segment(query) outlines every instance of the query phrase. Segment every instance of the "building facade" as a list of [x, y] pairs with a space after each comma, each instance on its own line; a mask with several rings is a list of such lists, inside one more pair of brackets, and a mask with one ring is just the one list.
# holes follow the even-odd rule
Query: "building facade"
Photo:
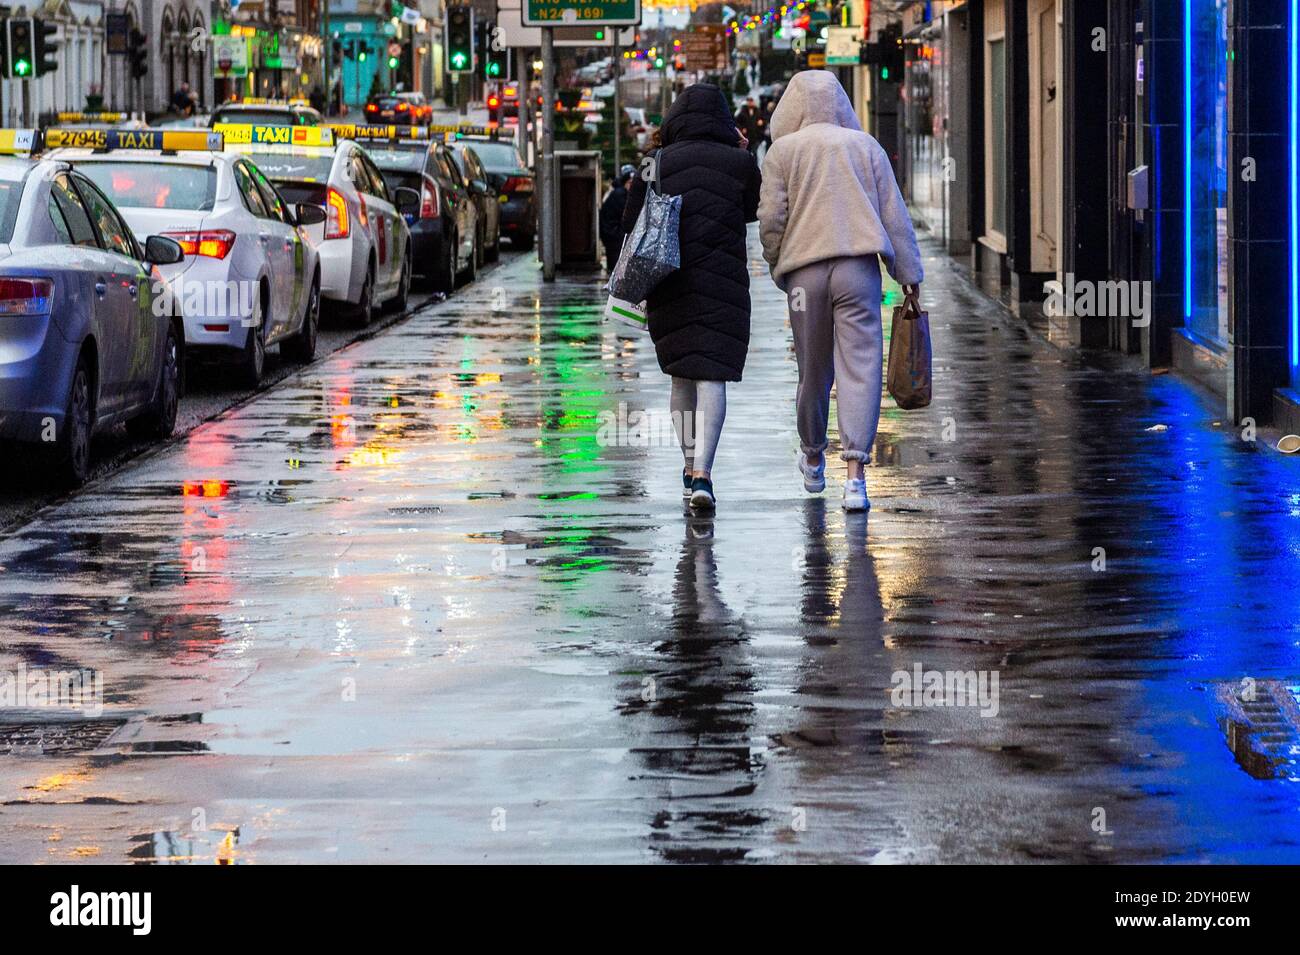
[[1297, 170], [1300, 105], [1300, 0], [958, 0], [894, 4], [872, 30], [900, 29], [907, 62], [896, 113], [869, 118], [897, 140], [900, 178], [918, 219], [1014, 312], [1061, 343], [1131, 353], [1153, 369], [1173, 369], [1210, 390], [1233, 422], [1273, 423], [1288, 432], [1300, 433], [1295, 386], [1300, 374], [1300, 205]]

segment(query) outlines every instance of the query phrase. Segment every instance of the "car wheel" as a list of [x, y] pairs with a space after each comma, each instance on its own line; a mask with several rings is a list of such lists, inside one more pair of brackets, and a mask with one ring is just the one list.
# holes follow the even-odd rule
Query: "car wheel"
[[474, 248], [467, 261], [466, 267], [460, 275], [463, 284], [468, 284], [474, 282], [477, 278], [478, 272], [479, 248], [476, 242]]
[[395, 314], [406, 310], [408, 303], [411, 280], [412, 262], [411, 254], [409, 248], [404, 260], [400, 276], [397, 295], [388, 303], [388, 309]]
[[371, 266], [367, 272], [358, 303], [355, 308], [354, 313], [356, 324], [363, 328], [370, 326], [373, 316], [374, 306], [374, 270]]
[[180, 339], [175, 326], [169, 322], [167, 332], [162, 365], [153, 403], [149, 410], [126, 423], [128, 432], [134, 439], [159, 439], [168, 437], [173, 432], [177, 416], [180, 394], [181, 366], [182, 361]]
[[532, 233], [523, 233], [513, 237], [511, 241], [512, 248], [521, 251], [529, 251], [534, 247], [535, 237]]
[[458, 261], [459, 238], [453, 234], [444, 244], [444, 253], [442, 259], [437, 265], [432, 277], [434, 291], [445, 293], [454, 292]]
[[292, 339], [285, 341], [281, 347], [284, 354], [293, 361], [303, 364], [309, 363], [314, 357], [317, 343], [320, 313], [320, 280], [318, 272], [313, 279], [301, 329]]
[[70, 387], [62, 434], [58, 446], [58, 466], [59, 478], [66, 486], [74, 487], [84, 483], [90, 472], [90, 456], [93, 421], [92, 377], [87, 360], [83, 356], [78, 361]]
[[261, 383], [265, 365], [265, 347], [264, 334], [266, 325], [261, 294], [256, 297], [246, 341], [239, 360], [239, 372], [243, 385], [256, 389]]

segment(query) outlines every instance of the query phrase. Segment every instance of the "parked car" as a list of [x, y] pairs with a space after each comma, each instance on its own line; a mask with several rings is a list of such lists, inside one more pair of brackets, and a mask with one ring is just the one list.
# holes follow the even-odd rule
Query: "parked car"
[[440, 142], [430, 140], [424, 130], [413, 130], [411, 136], [375, 139], [359, 137], [392, 191], [405, 187], [420, 192], [420, 208], [405, 213], [411, 232], [414, 274], [426, 280], [436, 291], [451, 292], [459, 275], [472, 280], [477, 274], [476, 244], [478, 209], [469, 187], [462, 178], [448, 148]]
[[273, 100], [248, 99], [243, 101], [222, 104], [213, 110], [209, 125], [214, 127], [219, 124], [280, 125], [320, 125], [323, 121], [320, 112], [304, 102]]
[[499, 257], [501, 236], [501, 204], [497, 190], [491, 185], [490, 178], [476, 151], [482, 142], [459, 140], [451, 144], [451, 153], [456, 163], [457, 169], [465, 181], [478, 212], [476, 236], [476, 268], [482, 266], [485, 261], [494, 261]]
[[[266, 348], [279, 344], [281, 355], [304, 363], [315, 354], [319, 317], [321, 274], [316, 247], [308, 237], [308, 228], [325, 220], [323, 211], [314, 205], [291, 207], [267, 178], [246, 156], [217, 151], [115, 150], [107, 153], [63, 148], [50, 154], [68, 161], [110, 197], [138, 238], [155, 232], [177, 240], [185, 254], [184, 261], [160, 269], [184, 307], [185, 341], [191, 354], [216, 353], [235, 364], [242, 384], [256, 388], [264, 371]], [[208, 289], [230, 290], [229, 294], [207, 295]]]
[[312, 144], [251, 144], [252, 159], [291, 204], [314, 204], [325, 210], [326, 221], [308, 226], [308, 234], [320, 253], [321, 297], [349, 309], [362, 326], [370, 324], [375, 307], [386, 305], [394, 310], [405, 309], [413, 272], [410, 230], [402, 212], [420, 207], [420, 193], [403, 187], [391, 191], [361, 144], [347, 139], [336, 140], [329, 127], [318, 127]]
[[537, 205], [533, 172], [527, 168], [517, 147], [509, 140], [467, 139], [486, 172], [489, 185], [498, 193], [501, 233], [510, 239], [512, 248], [526, 250], [532, 248], [537, 231]]
[[106, 196], [87, 178], [62, 161], [14, 156], [0, 157], [0, 327], [0, 437], [53, 449], [61, 480], [75, 486], [90, 475], [92, 436], [123, 421], [134, 435], [161, 438], [172, 433], [179, 403], [184, 340], [179, 318], [152, 304], [160, 279], [155, 267], [174, 265], [184, 258], [176, 240], [154, 235], [141, 244]]

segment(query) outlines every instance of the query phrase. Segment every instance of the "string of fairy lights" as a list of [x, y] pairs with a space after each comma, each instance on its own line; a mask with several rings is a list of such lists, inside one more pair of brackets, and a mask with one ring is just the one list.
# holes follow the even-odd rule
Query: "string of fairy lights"
[[[761, 13], [752, 13], [734, 17], [725, 25], [725, 36], [734, 36], [745, 30], [756, 30], [776, 22], [781, 23], [792, 14], [808, 15], [803, 12], [816, 5], [810, 0], [800, 0], [800, 2], [774, 6]], [[646, 49], [627, 49], [621, 54], [625, 60], [647, 60], [658, 63], [669, 53], [668, 49], [653, 46]], [[676, 9], [683, 5], [669, 0], [642, 0], [645, 7], [662, 7]], [[673, 40], [673, 54], [680, 51], [682, 45], [680, 40]], [[807, 22], [801, 23], [796, 19], [795, 26], [807, 26]], [[697, 4], [693, 2], [689, 6], [693, 12]]]

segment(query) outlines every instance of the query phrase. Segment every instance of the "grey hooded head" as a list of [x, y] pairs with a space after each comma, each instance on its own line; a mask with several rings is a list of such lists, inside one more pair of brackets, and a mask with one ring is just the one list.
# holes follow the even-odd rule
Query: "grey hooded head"
[[807, 70], [798, 73], [790, 80], [772, 115], [771, 130], [773, 141], [813, 124], [824, 123], [861, 131], [861, 126], [845, 91], [833, 73], [821, 70]]

